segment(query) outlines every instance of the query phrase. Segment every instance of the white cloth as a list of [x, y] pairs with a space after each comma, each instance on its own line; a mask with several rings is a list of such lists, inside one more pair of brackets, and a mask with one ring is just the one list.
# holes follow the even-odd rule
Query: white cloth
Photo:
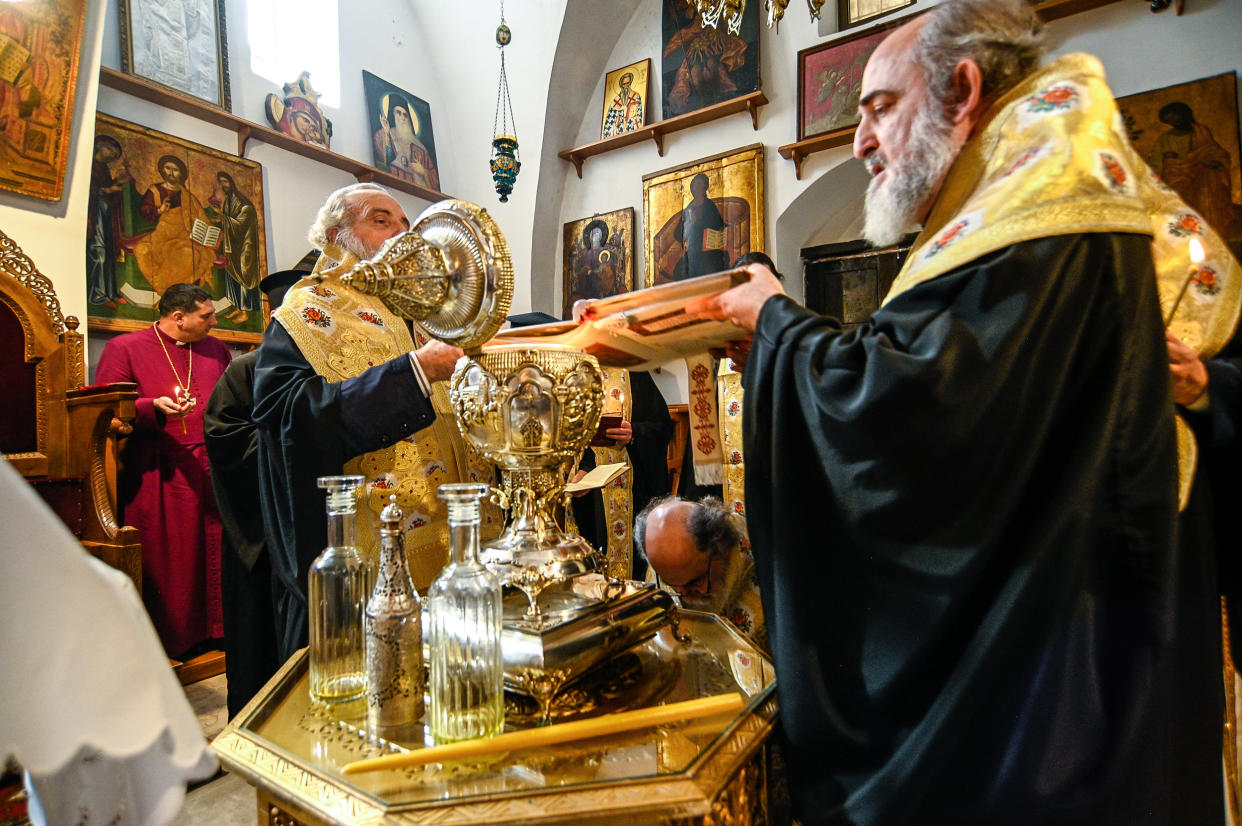
[[32, 820], [37, 824], [160, 824], [170, 822], [182, 807], [186, 783], [211, 776], [217, 765], [130, 579], [90, 556], [23, 478], [5, 461], [0, 461], [0, 661], [0, 761], [13, 757], [26, 769]]

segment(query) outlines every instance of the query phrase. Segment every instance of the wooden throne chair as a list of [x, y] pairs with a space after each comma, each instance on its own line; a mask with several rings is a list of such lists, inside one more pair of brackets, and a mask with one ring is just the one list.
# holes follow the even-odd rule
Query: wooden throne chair
[[0, 452], [37, 490], [91, 554], [128, 575], [141, 593], [141, 548], [136, 528], [119, 526], [116, 514], [116, 459], [119, 440], [130, 432], [135, 414], [136, 385], [123, 383], [85, 387], [84, 344], [77, 317], [64, 317], [53, 286], [11, 238], [0, 231], [0, 384], [5, 412], [0, 417]]

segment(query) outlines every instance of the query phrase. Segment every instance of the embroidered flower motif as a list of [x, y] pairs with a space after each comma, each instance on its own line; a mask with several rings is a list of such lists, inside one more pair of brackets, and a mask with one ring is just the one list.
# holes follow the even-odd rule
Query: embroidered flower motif
[[1040, 149], [1031, 149], [1026, 151], [1002, 174], [1001, 178], [1007, 177], [1028, 164], [1042, 153]]
[[744, 609], [740, 607], [734, 607], [729, 616], [729, 621], [740, 631], [744, 633], [750, 633], [753, 624], [749, 613]]
[[1030, 111], [1041, 113], [1057, 111], [1068, 111], [1074, 107], [1079, 97], [1077, 90], [1067, 85], [1056, 85], [1028, 99], [1027, 106]]
[[727, 407], [727, 415], [734, 417], [740, 415], [742, 408], [741, 403], [736, 400], [731, 400]]
[[614, 537], [620, 538], [625, 536], [626, 529], [626, 525], [624, 521], [620, 520], [615, 520], [611, 526], [611, 531]]
[[706, 382], [708, 378], [708, 369], [702, 364], [697, 364], [690, 374], [691, 379], [698, 383]]
[[383, 327], [385, 322], [377, 315], [366, 310], [357, 312], [357, 317], [362, 320], [379, 327]]
[[711, 412], [711, 407], [710, 403], [704, 399], [700, 399], [695, 402], [694, 410], [696, 415], [701, 418], [708, 416]]
[[1221, 289], [1216, 272], [1209, 267], [1201, 266], [1197, 267], [1192, 280], [1196, 290], [1201, 294], [1211, 296], [1219, 293]]
[[385, 474], [374, 479], [370, 483], [370, 487], [374, 490], [394, 490], [397, 486], [397, 479], [391, 474]]
[[321, 284], [315, 284], [305, 288], [314, 295], [324, 298], [332, 298], [336, 297], [336, 293], [329, 288]]
[[946, 248], [954, 242], [963, 232], [967, 227], [969, 223], [967, 219], [961, 219], [946, 229], [933, 243], [925, 255], [925, 258], [930, 258]]
[[735, 500], [732, 504], [732, 507], [734, 514], [745, 517], [745, 507], [743, 502], [739, 500]]
[[431, 523], [427, 515], [415, 512], [405, 522], [405, 529], [410, 530], [423, 527]]
[[615, 400], [619, 401], [623, 399], [623, 395], [620, 389], [615, 387], [610, 389], [610, 397]]
[[443, 461], [433, 460], [428, 462], [424, 465], [423, 472], [425, 476], [430, 476], [438, 472], [442, 472], [446, 471], [446, 465]]
[[1128, 192], [1130, 179], [1127, 171], [1118, 158], [1111, 153], [1101, 152], [1097, 155], [1100, 166], [1101, 180], [1113, 190], [1117, 192]]
[[729, 459], [730, 463], [735, 465], [742, 463], [742, 453], [737, 449], [731, 451], [729, 455]]
[[706, 454], [714, 452], [717, 445], [716, 441], [707, 434], [702, 434], [695, 442], [696, 448], [702, 453]]
[[317, 307], [310, 306], [303, 308], [301, 313], [303, 320], [308, 324], [321, 328], [326, 328], [332, 326], [332, 318], [325, 312]]
[[1147, 167], [1150, 182], [1153, 184], [1163, 192], [1173, 194], [1174, 190], [1161, 178], [1161, 176], [1149, 167]]
[[1179, 237], [1183, 237], [1195, 235], [1200, 235], [1202, 231], [1202, 226], [1201, 219], [1196, 215], [1192, 213], [1188, 213], [1178, 216], [1175, 220], [1168, 223], [1167, 228], [1172, 235]]

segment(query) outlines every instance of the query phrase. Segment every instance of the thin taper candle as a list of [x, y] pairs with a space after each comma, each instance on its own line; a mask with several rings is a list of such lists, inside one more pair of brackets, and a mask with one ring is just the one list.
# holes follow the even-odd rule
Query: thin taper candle
[[600, 716], [595, 718], [501, 734], [490, 738], [482, 738], [420, 749], [352, 762], [343, 767], [344, 775], [403, 768], [480, 756], [500, 752], [539, 747], [737, 711], [743, 707], [743, 698], [737, 692], [653, 707]]

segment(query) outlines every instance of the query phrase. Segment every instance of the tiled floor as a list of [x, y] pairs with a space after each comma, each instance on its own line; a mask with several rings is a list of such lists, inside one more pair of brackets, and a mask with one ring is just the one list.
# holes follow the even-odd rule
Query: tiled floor
[[[187, 795], [183, 810], [175, 822], [180, 826], [246, 826], [257, 822], [255, 790], [239, 778], [226, 772], [192, 789]], [[226, 680], [224, 674], [185, 686], [187, 698], [197, 714], [205, 736], [210, 739], [216, 736], [227, 724], [226, 695]]]

